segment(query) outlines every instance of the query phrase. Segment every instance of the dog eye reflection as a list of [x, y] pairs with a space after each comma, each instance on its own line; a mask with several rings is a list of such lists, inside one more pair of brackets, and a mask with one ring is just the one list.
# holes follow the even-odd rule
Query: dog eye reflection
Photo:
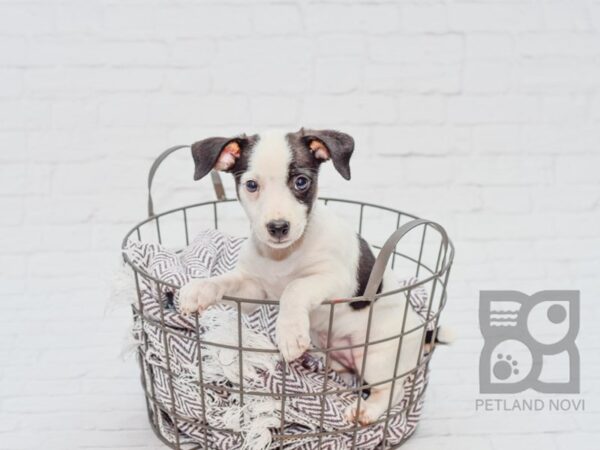
[[306, 176], [300, 175], [294, 179], [294, 188], [299, 191], [304, 191], [308, 189], [310, 185], [310, 178], [309, 180]]
[[258, 183], [254, 180], [247, 180], [245, 184], [247, 191], [252, 193], [257, 191], [259, 187]]

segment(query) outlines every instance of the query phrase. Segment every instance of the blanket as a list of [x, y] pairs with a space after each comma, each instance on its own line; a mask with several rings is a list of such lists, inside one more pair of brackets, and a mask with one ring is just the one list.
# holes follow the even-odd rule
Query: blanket
[[[344, 418], [345, 407], [355, 401], [361, 390], [351, 391], [347, 388], [356, 388], [358, 381], [355, 377], [348, 379], [331, 370], [326, 373], [324, 359], [316, 353], [307, 352], [296, 361], [285, 363], [276, 349], [274, 338], [277, 306], [262, 305], [252, 313], [239, 315], [236, 308], [223, 303], [207, 309], [199, 318], [182, 316], [178, 311], [178, 290], [140, 275], [137, 279], [138, 298], [133, 299], [138, 311], [134, 316], [133, 334], [136, 339], [144, 373], [146, 394], [152, 396], [160, 407], [153, 407], [153, 414], [162, 435], [172, 442], [178, 441], [181, 448], [260, 450], [280, 447], [281, 441], [273, 438], [283, 432], [286, 437], [283, 448], [297, 450], [322, 449], [347, 449], [355, 442], [356, 448], [368, 450], [377, 448], [385, 438], [388, 445], [395, 445], [403, 441], [414, 432], [420, 416], [427, 377], [425, 368], [408, 378], [407, 387], [414, 382], [413, 396], [417, 399], [407, 411], [401, 412], [408, 405], [411, 389], [407, 389], [404, 399], [394, 407], [388, 421], [352, 430], [355, 425]], [[215, 230], [208, 230], [199, 234], [189, 246], [177, 252], [159, 245], [131, 240], [126, 247], [127, 255], [134, 266], [155, 278], [180, 287], [191, 279], [214, 276], [230, 271], [235, 265], [243, 239], [229, 236]], [[410, 301], [414, 309], [424, 317], [427, 307], [427, 296], [424, 290], [416, 288], [411, 291]], [[241, 352], [234, 348], [239, 344], [238, 329], [244, 346], [268, 351], [262, 352], [244, 352], [240, 362]], [[347, 389], [343, 393], [320, 395], [325, 385], [328, 390]], [[305, 394], [288, 397], [283, 407], [280, 395], [284, 390], [288, 394]], [[269, 395], [239, 395], [241, 382], [245, 391]], [[160, 325], [163, 320], [168, 330], [166, 334]], [[405, 285], [415, 283], [412, 279], [403, 281]], [[340, 430], [348, 431], [334, 434], [326, 433]], [[313, 435], [325, 431], [320, 439]]]

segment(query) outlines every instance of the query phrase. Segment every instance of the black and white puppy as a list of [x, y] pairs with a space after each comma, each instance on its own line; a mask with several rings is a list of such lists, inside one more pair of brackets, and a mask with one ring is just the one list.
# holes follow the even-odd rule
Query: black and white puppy
[[[331, 159], [336, 170], [346, 179], [350, 179], [350, 159], [354, 149], [354, 140], [350, 135], [336, 131], [303, 129], [290, 133], [271, 132], [259, 135], [209, 138], [192, 145], [196, 180], [205, 176], [213, 169], [233, 173], [239, 199], [250, 221], [252, 233], [244, 245], [235, 271], [213, 278], [193, 280], [180, 289], [180, 306], [183, 313], [200, 312], [221, 299], [224, 295], [260, 299], [279, 299], [280, 307], [276, 331], [277, 344], [285, 360], [290, 361], [300, 357], [309, 347], [312, 339], [325, 348], [329, 322], [329, 307], [320, 306], [325, 299], [346, 298], [362, 295], [375, 259], [370, 247], [353, 229], [317, 200], [318, 175], [320, 164]], [[381, 383], [373, 386], [367, 400], [361, 401], [360, 410], [354, 405], [346, 412], [350, 421], [356, 417], [363, 424], [374, 422], [387, 408], [391, 392], [391, 383], [380, 382], [393, 378], [398, 339], [391, 340], [370, 346], [363, 379], [369, 384]], [[330, 347], [341, 347], [365, 342], [369, 305], [359, 301], [340, 305], [335, 308]], [[374, 304], [370, 341], [376, 341], [399, 333], [403, 320], [406, 298], [402, 293], [379, 298]], [[415, 367], [422, 338], [422, 328], [404, 337], [397, 374], [402, 374]], [[359, 372], [362, 366], [363, 346], [353, 349], [331, 353], [334, 370]], [[422, 322], [412, 308], [407, 308], [406, 330], [413, 329]], [[388, 270], [379, 289], [387, 291], [398, 287], [394, 277]], [[392, 403], [396, 404], [403, 396], [403, 379], [396, 383]]]

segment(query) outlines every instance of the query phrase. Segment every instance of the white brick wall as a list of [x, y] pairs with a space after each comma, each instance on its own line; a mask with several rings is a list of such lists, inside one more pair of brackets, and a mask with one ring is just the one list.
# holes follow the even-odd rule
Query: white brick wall
[[[444, 223], [458, 247], [447, 319], [457, 325], [464, 339], [437, 354], [423, 426], [407, 448], [517, 449], [538, 446], [548, 449], [597, 449], [600, 418], [599, 309], [600, 233], [600, 3], [596, 0], [530, 1], [526, 0], [300, 1], [87, 0], [1, 0], [0, 5], [0, 421], [0, 448], [160, 448], [147, 425], [134, 361], [118, 359], [129, 321], [128, 308], [106, 312], [107, 289], [123, 232], [145, 216], [144, 176], [153, 158], [165, 147], [209, 136], [272, 127], [296, 128], [301, 125], [338, 128], [353, 133], [357, 142], [353, 183], [345, 183], [327, 167], [323, 174], [323, 193], [382, 202]], [[587, 413], [548, 415], [475, 414], [479, 341], [476, 307], [479, 289], [519, 289], [529, 292], [551, 288], [582, 289], [583, 316], [579, 342]], [[211, 196], [207, 183], [192, 184], [190, 162], [183, 156], [157, 177], [157, 209]]]

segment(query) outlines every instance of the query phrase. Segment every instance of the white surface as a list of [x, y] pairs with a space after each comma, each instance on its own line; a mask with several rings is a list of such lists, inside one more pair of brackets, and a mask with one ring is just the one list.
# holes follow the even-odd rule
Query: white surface
[[[130, 319], [126, 306], [105, 314], [108, 282], [124, 232], [145, 215], [144, 177], [153, 158], [165, 147], [206, 137], [277, 126], [294, 129], [301, 125], [338, 128], [354, 134], [357, 144], [352, 183], [345, 183], [329, 166], [323, 170], [322, 193], [388, 204], [438, 221], [446, 226], [458, 247], [446, 320], [456, 325], [463, 339], [436, 354], [423, 422], [407, 449], [593, 449], [600, 438], [598, 312], [600, 253], [600, 3], [596, 1], [472, 1], [282, 2], [110, 1], [41, 1], [0, 3], [0, 404], [0, 449], [161, 448], [147, 425], [135, 361], [118, 359]], [[478, 354], [482, 344], [477, 325], [478, 290], [500, 288], [534, 292], [554, 288], [582, 289], [582, 326], [578, 341], [582, 357], [582, 396], [586, 401], [586, 413], [475, 413]], [[211, 196], [207, 183], [193, 184], [191, 161], [184, 154], [157, 176], [157, 210]]]

